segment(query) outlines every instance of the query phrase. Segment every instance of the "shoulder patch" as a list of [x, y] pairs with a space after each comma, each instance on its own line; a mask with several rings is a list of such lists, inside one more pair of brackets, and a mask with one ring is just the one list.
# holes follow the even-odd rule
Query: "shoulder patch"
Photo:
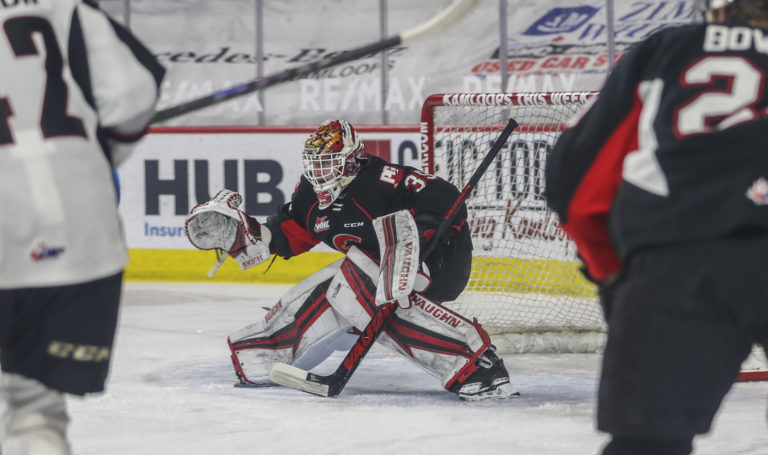
[[402, 178], [403, 174], [402, 170], [394, 166], [386, 165], [382, 169], [379, 179], [382, 182], [390, 184], [395, 187], [399, 184]]

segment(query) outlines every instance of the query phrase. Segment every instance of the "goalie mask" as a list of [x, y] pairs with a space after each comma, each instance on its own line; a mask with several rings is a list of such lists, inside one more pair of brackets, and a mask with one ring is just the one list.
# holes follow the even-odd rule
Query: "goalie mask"
[[324, 209], [331, 205], [351, 182], [359, 171], [365, 155], [363, 151], [364, 147], [352, 126], [344, 120], [327, 120], [319, 128], [307, 138], [302, 157], [304, 176], [311, 183], [319, 201], [319, 208]]

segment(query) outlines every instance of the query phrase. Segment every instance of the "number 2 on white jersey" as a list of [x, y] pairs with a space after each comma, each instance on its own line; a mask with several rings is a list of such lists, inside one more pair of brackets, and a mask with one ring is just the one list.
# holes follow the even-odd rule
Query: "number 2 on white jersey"
[[[57, 42], [55, 33], [50, 23], [43, 18], [30, 16], [10, 18], [3, 25], [8, 42], [14, 55], [19, 58], [24, 58], [44, 54], [38, 49], [34, 36], [40, 35], [44, 44], [46, 78], [42, 108], [39, 121], [40, 129], [45, 138], [68, 136], [87, 137], [82, 120], [67, 114], [68, 88], [63, 77], [64, 60]], [[8, 96], [0, 98], [0, 146], [14, 143], [13, 133], [10, 127], [9, 118], [15, 114]]]

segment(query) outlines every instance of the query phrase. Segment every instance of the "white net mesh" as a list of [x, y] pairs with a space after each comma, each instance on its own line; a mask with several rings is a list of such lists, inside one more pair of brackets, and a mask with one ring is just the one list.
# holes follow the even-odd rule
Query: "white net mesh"
[[422, 116], [423, 165], [426, 170], [447, 179], [462, 189], [511, 116], [519, 125], [466, 201], [474, 248], [473, 270], [468, 286], [460, 298], [448, 305], [466, 316], [477, 318], [494, 337], [494, 342], [506, 351], [550, 351], [567, 352], [600, 350], [605, 329], [594, 286], [583, 279], [579, 272], [574, 246], [557, 225], [556, 217], [546, 207], [544, 199], [544, 164], [555, 140], [566, 124], [594, 94], [581, 92], [550, 94], [491, 94], [434, 95], [427, 100]]

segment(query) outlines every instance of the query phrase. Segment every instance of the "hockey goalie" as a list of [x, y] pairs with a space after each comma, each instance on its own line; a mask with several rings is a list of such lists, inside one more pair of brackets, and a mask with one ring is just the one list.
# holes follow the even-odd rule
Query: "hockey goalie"
[[228, 340], [236, 375], [243, 384], [268, 386], [270, 369], [278, 362], [309, 370], [327, 358], [334, 350], [348, 350], [357, 337], [350, 334], [363, 329], [382, 303], [397, 301], [399, 307], [377, 341], [437, 377], [445, 389], [466, 400], [506, 398], [517, 394], [502, 360], [498, 356], [485, 329], [441, 304], [458, 298], [469, 278], [473, 248], [466, 220], [466, 210], [463, 206], [446, 233], [428, 257], [418, 257], [460, 194], [448, 181], [364, 153], [364, 146], [353, 127], [345, 120], [328, 120], [307, 138], [302, 155], [303, 173], [290, 201], [262, 224], [239, 209], [241, 195], [222, 189], [214, 198], [193, 208], [186, 221], [187, 236], [193, 245], [201, 250], [221, 249], [245, 270], [267, 260], [273, 253], [287, 259], [307, 251], [321, 241], [347, 256], [311, 275], [287, 291], [262, 319], [231, 334]]

